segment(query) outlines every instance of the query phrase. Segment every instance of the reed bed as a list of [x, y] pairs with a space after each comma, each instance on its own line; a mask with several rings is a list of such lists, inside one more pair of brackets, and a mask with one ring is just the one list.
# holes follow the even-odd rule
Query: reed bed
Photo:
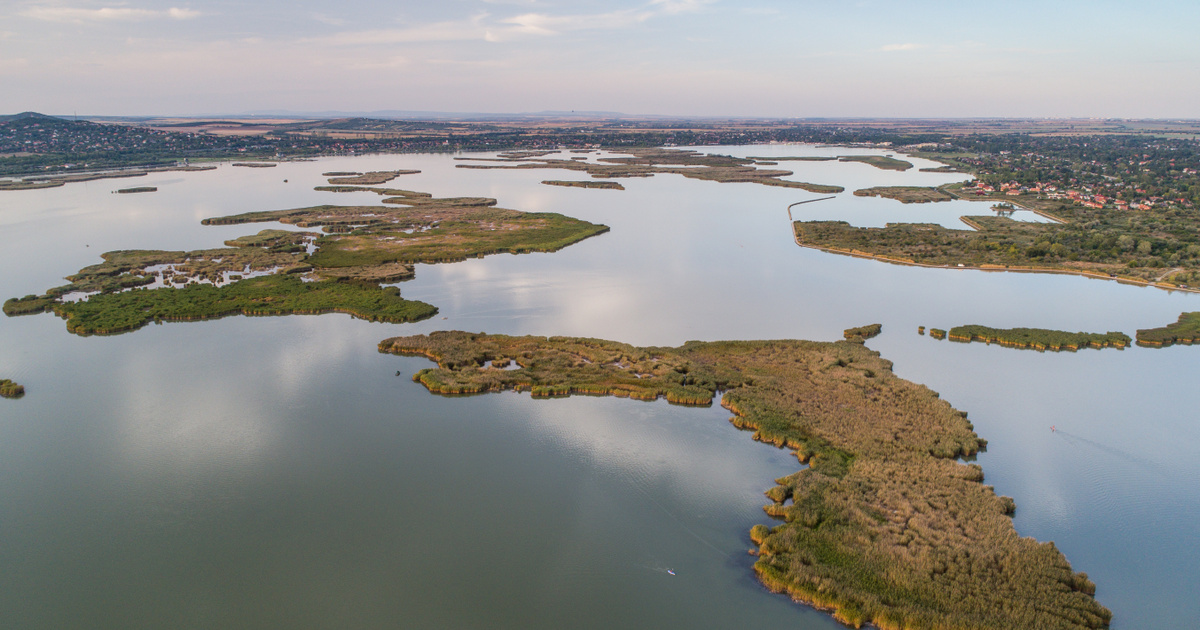
[[458, 164], [457, 168], [480, 169], [560, 169], [585, 172], [593, 177], [606, 179], [634, 177], [649, 177], [659, 174], [677, 174], [688, 178], [727, 183], [749, 183], [802, 189], [813, 193], [839, 193], [844, 191], [844, 187], [785, 180], [780, 178], [792, 175], [792, 171], [755, 168], [756, 159], [699, 153], [695, 151], [663, 148], [634, 148], [624, 150], [626, 156], [600, 158], [597, 163], [549, 158], [536, 154], [508, 154], [498, 158], [475, 160], [467, 164]]
[[272, 221], [322, 229], [322, 233], [271, 229], [225, 241], [226, 248], [191, 251], [127, 250], [104, 253], [101, 262], [68, 277], [69, 284], [50, 289], [44, 294], [6, 300], [2, 312], [11, 316], [51, 311], [67, 320], [68, 331], [80, 334], [113, 334], [138, 329], [151, 321], [191, 321], [236, 314], [271, 315], [341, 312], [372, 321], [407, 322], [431, 316], [437, 309], [427, 304], [400, 299], [398, 289], [378, 286], [414, 277], [413, 264], [455, 261], [497, 253], [552, 252], [605, 231], [609, 228], [554, 213], [525, 213], [495, 207], [495, 199], [474, 197], [436, 198], [426, 193], [398, 189], [353, 187], [391, 196], [380, 206], [320, 206], [205, 219], [205, 225], [231, 225]]
[[341, 174], [332, 177], [327, 181], [332, 185], [361, 185], [368, 186], [382, 184], [386, 183], [402, 175], [419, 174], [420, 170], [398, 170], [394, 171], [378, 171], [362, 173]]
[[[1112, 614], [1094, 600], [1095, 587], [1085, 574], [1075, 572], [1054, 545], [1018, 536], [1010, 519], [1016, 504], [984, 485], [981, 467], [956, 461], [986, 447], [964, 416], [927, 388], [895, 377], [888, 362], [862, 344], [849, 341], [823, 343], [802, 341], [690, 342], [678, 348], [639, 347], [595, 339], [555, 337], [515, 337], [457, 332], [436, 332], [429, 335], [391, 338], [380, 342], [380, 352], [430, 357], [439, 364], [412, 377], [436, 394], [451, 395], [517, 390], [547, 397], [577, 393], [665, 399], [675, 404], [710, 404], [719, 391], [735, 425], [754, 433], [754, 439], [792, 449], [808, 467], [780, 480], [768, 492], [768, 513], [784, 520], [774, 527], [754, 526], [749, 535], [758, 547], [755, 571], [766, 587], [830, 611], [841, 621], [855, 627], [870, 623], [882, 628], [1082, 629], [1107, 627]], [[490, 362], [512, 358], [520, 369], [496, 369]]]
[[866, 326], [846, 329], [842, 334], [846, 340], [861, 342], [879, 335], [882, 331], [882, 324], [871, 324]]
[[1142, 346], [1149, 347], [1160, 347], [1169, 346], [1177, 343], [1189, 345], [1200, 343], [1200, 312], [1189, 312], [1181, 314], [1177, 322], [1159, 328], [1143, 329], [1137, 330], [1136, 335], [1137, 343]]
[[0, 379], [0, 397], [7, 398], [19, 398], [25, 395], [25, 387], [9, 379]]
[[894, 186], [883, 186], [856, 190], [853, 195], [863, 197], [878, 197], [896, 200], [906, 204], [951, 201], [954, 197], [938, 188], [928, 187]]
[[863, 163], [883, 170], [906, 171], [913, 168], [913, 164], [907, 161], [898, 159], [890, 156], [868, 155], [854, 155], [850, 156], [839, 156], [838, 160], [842, 162], [854, 162]]
[[1033, 349], [1041, 351], [1074, 351], [1084, 348], [1105, 348], [1109, 347], [1122, 348], [1128, 347], [1132, 342], [1131, 338], [1123, 333], [1112, 331], [1105, 333], [1086, 333], [1034, 328], [997, 329], [979, 325], [966, 325], [951, 328], [946, 336], [952, 341], [967, 342], [977, 341], [1022, 349]]
[[54, 304], [51, 310], [65, 319], [68, 331], [81, 335], [107, 335], [135, 330], [151, 322], [207, 320], [232, 315], [271, 315], [345, 313], [361, 319], [395, 323], [418, 321], [435, 315], [438, 309], [426, 303], [401, 298], [399, 289], [363, 283], [327, 281], [305, 282], [293, 275], [281, 274], [246, 279], [219, 287], [206, 284], [190, 284], [181, 288], [142, 289], [92, 296], [89, 300]]
[[618, 182], [609, 181], [565, 180], [545, 180], [540, 183], [547, 185], [565, 187], [574, 187], [594, 189], [602, 189], [625, 190], [624, 186]]

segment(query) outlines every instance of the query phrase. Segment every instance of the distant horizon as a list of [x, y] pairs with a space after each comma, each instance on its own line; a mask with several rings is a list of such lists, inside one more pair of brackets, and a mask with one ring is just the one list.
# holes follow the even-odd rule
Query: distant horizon
[[1200, 2], [1150, 0], [1134, 5], [1113, 0], [1040, 2], [1017, 0], [1001, 5], [946, 4], [925, 0], [806, 4], [775, 0], [572, 0], [454, 0], [442, 3], [391, 3], [380, 0], [352, 0], [333, 7], [315, 0], [232, 3], [222, 0], [180, 0], [176, 6], [145, 0], [15, 0], [0, 10], [0, 111], [93, 112], [92, 116], [201, 116], [204, 112], [337, 111], [352, 102], [356, 111], [471, 112], [601, 111], [610, 112], [669, 112], [642, 116], [775, 119], [850, 118], [924, 119], [987, 118], [1193, 119], [1200, 115], [1200, 81], [1193, 80], [1200, 56], [1194, 25], [1200, 22]]
[[8, 117], [31, 113], [66, 119], [169, 119], [174, 118], [202, 120], [224, 118], [298, 118], [318, 120], [348, 118], [374, 118], [385, 120], [419, 119], [424, 117], [448, 120], [494, 120], [524, 118], [580, 118], [601, 120], [616, 118], [663, 120], [725, 121], [732, 120], [761, 121], [971, 121], [1126, 121], [1151, 122], [1200, 122], [1200, 115], [1194, 118], [1176, 117], [1072, 116], [806, 116], [684, 115], [616, 112], [587, 110], [573, 111], [550, 110], [507, 112], [483, 112], [376, 110], [372, 111], [338, 110], [305, 111], [299, 110], [265, 110], [188, 114], [165, 113], [147, 114], [76, 113], [47, 113], [29, 109], [2, 115]]

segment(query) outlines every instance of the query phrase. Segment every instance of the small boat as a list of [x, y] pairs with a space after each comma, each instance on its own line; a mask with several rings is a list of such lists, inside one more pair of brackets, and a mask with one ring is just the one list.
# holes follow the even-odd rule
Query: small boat
[[665, 570], [668, 574], [673, 576], [676, 575], [674, 571], [670, 569]]

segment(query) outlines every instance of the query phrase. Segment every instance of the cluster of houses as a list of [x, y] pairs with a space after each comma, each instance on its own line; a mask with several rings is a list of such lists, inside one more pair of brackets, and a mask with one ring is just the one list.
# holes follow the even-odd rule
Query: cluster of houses
[[[1160, 196], [1150, 196], [1132, 201], [1117, 198], [1094, 192], [1090, 187], [1085, 187], [1081, 190], [1073, 189], [1061, 189], [1055, 185], [1041, 182], [1029, 185], [1023, 185], [1013, 181], [994, 186], [978, 180], [964, 184], [962, 190], [964, 194], [982, 196], [1000, 194], [1015, 197], [1023, 195], [1036, 195], [1042, 198], [1060, 200], [1070, 200], [1089, 208], [1099, 208], [1112, 207], [1119, 210], [1147, 210], [1157, 206], [1169, 206], [1178, 203], [1188, 206], [1192, 205], [1184, 199], [1167, 199]], [[1143, 189], [1135, 189], [1135, 193], [1146, 194]]]

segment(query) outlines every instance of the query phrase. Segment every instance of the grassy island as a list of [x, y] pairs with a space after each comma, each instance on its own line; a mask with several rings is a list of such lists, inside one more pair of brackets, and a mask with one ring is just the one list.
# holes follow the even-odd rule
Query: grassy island
[[449, 262], [498, 253], [551, 252], [606, 231], [608, 227], [552, 213], [527, 213], [495, 207], [495, 200], [486, 198], [435, 198], [427, 194], [393, 189], [379, 189], [381, 193], [395, 195], [382, 200], [388, 206], [320, 206], [290, 210], [256, 212], [204, 220], [205, 225], [231, 224], [278, 221], [304, 228], [320, 227], [326, 234], [316, 240], [317, 250], [304, 261], [320, 269], [367, 267], [395, 263], [407, 264]]
[[866, 326], [846, 329], [843, 334], [846, 340], [862, 342], [872, 338], [880, 334], [882, 330], [882, 324], [871, 324]]
[[924, 168], [919, 169], [919, 172], [942, 173], [968, 173], [969, 171], [959, 166], [947, 164], [941, 166]]
[[156, 192], [159, 188], [150, 186], [145, 186], [141, 187], [134, 187], [118, 189], [116, 192], [122, 194], [145, 193], [152, 192]]
[[207, 319], [234, 314], [271, 315], [341, 312], [372, 321], [407, 322], [429, 317], [437, 311], [431, 305], [402, 299], [397, 288], [379, 286], [414, 277], [413, 264], [446, 262], [498, 253], [552, 252], [609, 229], [603, 226], [552, 213], [525, 213], [495, 207], [494, 198], [436, 198], [429, 194], [398, 189], [354, 187], [387, 196], [381, 206], [321, 206], [205, 219], [205, 226], [278, 221], [304, 228], [321, 228], [321, 232], [270, 229], [226, 241], [226, 248], [191, 251], [126, 250], [104, 253], [101, 262], [68, 277], [69, 283], [44, 293], [6, 300], [2, 310], [9, 317], [50, 311], [67, 320], [68, 330], [78, 334], [113, 334], [137, 329], [152, 321], [181, 321]]
[[1136, 330], [1137, 343], [1142, 346], [1151, 347], [1160, 347], [1169, 346], [1177, 343], [1189, 345], [1200, 343], [1200, 312], [1181, 313], [1177, 322], [1158, 328]]
[[[733, 424], [754, 432], [755, 439], [792, 449], [808, 467], [780, 480], [768, 492], [767, 513], [784, 521], [773, 527], [755, 526], [749, 534], [758, 547], [755, 571], [768, 588], [833, 612], [837, 619], [855, 627], [871, 622], [881, 628], [1083, 629], [1107, 627], [1111, 614], [1093, 599], [1094, 587], [1085, 574], [1075, 572], [1054, 545], [1019, 536], [1010, 521], [1015, 504], [983, 484], [982, 468], [955, 460], [977, 452], [985, 446], [965, 417], [927, 388], [895, 377], [887, 361], [860, 343], [788, 341], [690, 342], [679, 348], [643, 348], [597, 339], [521, 337], [438, 331], [429, 335], [382, 340], [380, 352], [431, 357], [439, 366], [419, 371], [413, 378], [436, 394], [454, 395], [519, 389], [540, 398], [576, 394], [611, 395], [705, 406], [722, 390], [721, 404], [734, 413]], [[494, 367], [511, 360], [519, 369]]]
[[1032, 328], [997, 329], [979, 325], [966, 325], [951, 328], [946, 335], [951, 341], [965, 342], [980, 341], [990, 344], [994, 343], [1004, 346], [1025, 349], [1060, 351], [1075, 351], [1081, 348], [1100, 348], [1113, 347], [1122, 349], [1132, 344], [1132, 339], [1122, 332], [1095, 333], [1071, 332], [1055, 330]]
[[898, 159], [890, 156], [868, 155], [856, 155], [852, 156], [839, 156], [838, 160], [844, 162], [857, 162], [864, 163], [883, 170], [905, 171], [913, 168], [913, 164], [907, 161]]
[[857, 190], [853, 194], [857, 196], [867, 197], [874, 196], [897, 200], [903, 203], [923, 203], [949, 201], [954, 199], [953, 196], [937, 188], [926, 187], [893, 186], [891, 187], [875, 187]]
[[831, 156], [795, 156], [767, 157], [760, 156], [747, 158], [760, 163], [773, 163], [785, 161], [808, 161], [815, 162], [834, 161], [839, 158]]
[[235, 167], [260, 168], [269, 168], [276, 167], [278, 163], [270, 162], [235, 162], [231, 165]]
[[81, 335], [121, 333], [137, 329], [153, 321], [197, 321], [233, 315], [278, 315], [341, 312], [361, 319], [398, 323], [417, 321], [434, 315], [438, 309], [426, 303], [402, 299], [398, 288], [365, 283], [328, 281], [306, 282], [295, 276], [279, 274], [245, 279], [219, 287], [207, 284], [190, 284], [181, 288], [143, 289], [96, 295], [87, 300], [52, 305], [53, 312], [67, 320], [67, 331]]
[[7, 398], [20, 398], [25, 394], [25, 390], [23, 386], [9, 379], [0, 379], [0, 397]]
[[153, 172], [172, 172], [177, 171], [186, 172], [216, 170], [217, 166], [166, 166], [152, 168], [119, 170], [89, 173], [79, 173], [63, 175], [41, 176], [30, 176], [19, 179], [7, 180], [0, 180], [0, 191], [13, 190], [26, 190], [61, 187], [69, 183], [85, 182], [106, 179], [115, 179], [135, 177], [141, 177]]
[[561, 169], [585, 172], [595, 178], [604, 179], [632, 177], [646, 177], [668, 173], [681, 175], [689, 178], [729, 183], [746, 182], [801, 189], [816, 193], [838, 193], [844, 191], [842, 187], [785, 180], [780, 178], [792, 175], [792, 171], [755, 168], [755, 159], [705, 154], [694, 151], [662, 148], [636, 148], [623, 150], [628, 156], [599, 158], [597, 163], [543, 157], [544, 154], [530, 153], [501, 154], [500, 158], [480, 159], [468, 159], [472, 162], [494, 162], [458, 164], [457, 168], [480, 169]]
[[328, 182], [333, 185], [376, 185], [386, 183], [402, 175], [419, 174], [420, 170], [397, 170], [395, 171], [381, 171], [362, 173], [347, 173], [325, 174], [331, 177]]
[[594, 189], [602, 189], [625, 190], [624, 186], [618, 182], [606, 181], [589, 181], [567, 180], [545, 180], [540, 183], [546, 185], [568, 187], [576, 187]]

